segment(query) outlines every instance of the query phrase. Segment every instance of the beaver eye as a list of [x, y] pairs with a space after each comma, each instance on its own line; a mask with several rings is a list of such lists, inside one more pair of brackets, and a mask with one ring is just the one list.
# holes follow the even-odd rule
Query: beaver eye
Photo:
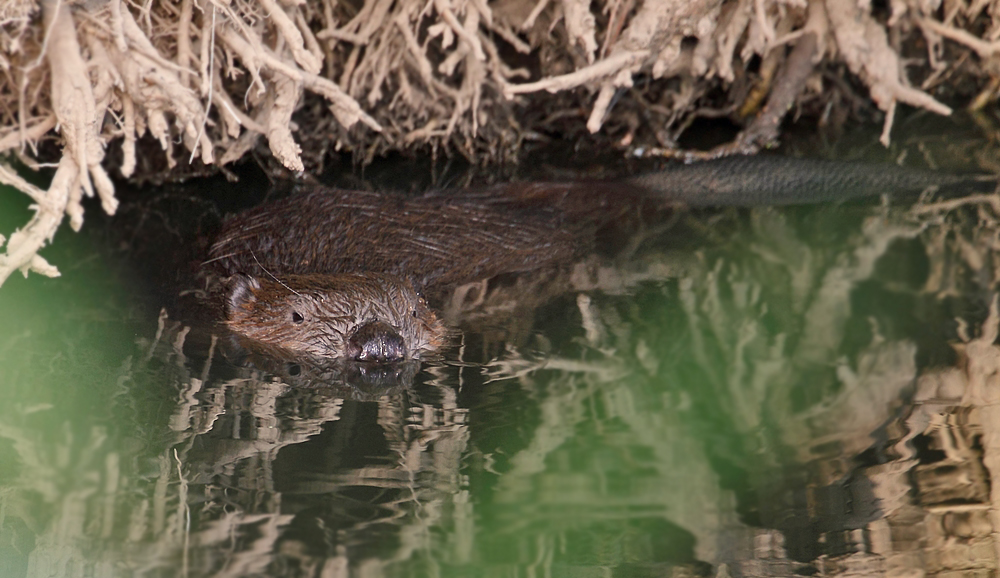
[[303, 322], [304, 321], [304, 317], [299, 313], [297, 311], [293, 311], [291, 316], [293, 323], [299, 324]]
[[414, 308], [411, 312], [412, 317], [416, 318], [417, 316], [417, 310], [415, 309]]

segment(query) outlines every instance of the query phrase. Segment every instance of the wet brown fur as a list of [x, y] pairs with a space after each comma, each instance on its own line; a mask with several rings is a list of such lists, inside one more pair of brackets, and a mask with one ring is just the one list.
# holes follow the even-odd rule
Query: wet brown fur
[[411, 199], [389, 194], [320, 188], [254, 209], [230, 219], [210, 251], [211, 260], [225, 273], [278, 274], [387, 272], [411, 280], [420, 290], [429, 292], [506, 273], [530, 271], [568, 261], [591, 250], [594, 230], [636, 205], [636, 199], [619, 198], [631, 195], [622, 186], [623, 194], [611, 193], [612, 185], [554, 184], [525, 183], [455, 194], [431, 194]]
[[389, 325], [402, 337], [407, 349], [405, 358], [413, 359], [442, 346], [447, 336], [447, 329], [416, 291], [410, 282], [392, 274], [342, 274], [286, 275], [277, 280], [238, 275], [231, 280], [227, 300], [227, 326], [236, 333], [252, 340], [287, 351], [323, 357], [342, 357], [349, 348], [348, 342], [354, 331], [372, 321], [381, 321]]

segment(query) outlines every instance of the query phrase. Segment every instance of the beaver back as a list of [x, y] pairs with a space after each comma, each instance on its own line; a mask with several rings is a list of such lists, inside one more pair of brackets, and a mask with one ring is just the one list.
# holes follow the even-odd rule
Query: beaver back
[[578, 225], [566, 222], [559, 210], [530, 210], [481, 202], [475, 199], [429, 196], [409, 199], [398, 196], [366, 192], [318, 188], [307, 193], [290, 197], [241, 213], [228, 220], [210, 251], [210, 261], [225, 274], [246, 273], [260, 276], [267, 272], [277, 275], [319, 273], [389, 273], [411, 280], [422, 289], [473, 282], [502, 273], [531, 271], [556, 263], [565, 263], [590, 248]]

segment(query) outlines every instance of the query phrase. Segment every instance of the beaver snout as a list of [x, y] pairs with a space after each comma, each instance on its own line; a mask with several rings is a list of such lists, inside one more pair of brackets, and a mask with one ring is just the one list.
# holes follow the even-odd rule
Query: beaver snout
[[372, 321], [359, 326], [347, 339], [347, 357], [356, 361], [391, 362], [403, 361], [406, 357], [407, 351], [405, 340], [393, 327], [382, 321]]
[[447, 329], [416, 291], [410, 281], [395, 275], [368, 273], [364, 274], [310, 275], [291, 275], [273, 279], [260, 278], [239, 274], [231, 278], [226, 300], [227, 325], [236, 334], [265, 346], [278, 348], [284, 351], [321, 357], [387, 363], [420, 358], [422, 354], [435, 350], [445, 343]]

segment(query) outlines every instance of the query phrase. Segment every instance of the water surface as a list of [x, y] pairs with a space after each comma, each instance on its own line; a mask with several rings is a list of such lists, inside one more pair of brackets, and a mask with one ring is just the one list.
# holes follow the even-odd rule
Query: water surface
[[[764, 576], [996, 571], [998, 496], [989, 481], [1000, 474], [998, 311], [996, 293], [1000, 205], [988, 199], [961, 203], [869, 203], [683, 213], [662, 230], [644, 231], [629, 255], [568, 264], [563, 277], [509, 279], [467, 303], [465, 334], [437, 361], [378, 376], [344, 373], [341, 368], [239, 358], [211, 328], [150, 291], [142, 266], [102, 234], [60, 234], [46, 256], [64, 272], [60, 279], [11, 279], [0, 291], [0, 576]], [[6, 213], [13, 220], [26, 209], [18, 204]]]

